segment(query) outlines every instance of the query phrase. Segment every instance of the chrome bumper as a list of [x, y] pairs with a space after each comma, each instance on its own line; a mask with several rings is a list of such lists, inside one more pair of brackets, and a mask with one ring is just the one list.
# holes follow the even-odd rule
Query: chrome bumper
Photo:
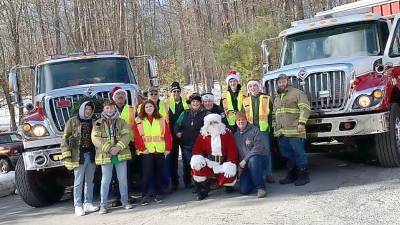
[[[339, 117], [325, 118], [321, 118], [309, 119], [307, 126], [315, 128], [321, 127], [325, 127], [325, 130], [321, 132], [313, 132], [314, 129], [310, 129], [311, 131], [307, 133], [307, 138], [313, 138], [336, 137], [364, 135], [375, 134], [380, 133], [387, 132], [389, 123], [388, 120], [389, 116], [389, 112], [380, 113], [361, 115], [347, 116]], [[347, 122], [352, 122], [355, 124], [353, 129], [347, 130], [340, 129], [342, 123], [343, 124]]]
[[[38, 170], [64, 166], [61, 153], [61, 148], [57, 146], [59, 146], [61, 142], [61, 138], [55, 137], [57, 138], [39, 139], [41, 140], [24, 141], [24, 147], [26, 151], [22, 153], [23, 158], [25, 167], [25, 170]], [[33, 148], [39, 150], [28, 150]]]

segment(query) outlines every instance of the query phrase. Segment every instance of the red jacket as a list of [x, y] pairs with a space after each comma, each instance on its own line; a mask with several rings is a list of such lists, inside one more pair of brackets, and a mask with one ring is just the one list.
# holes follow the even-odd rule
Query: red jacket
[[[133, 128], [134, 130], [134, 140], [135, 146], [137, 150], [142, 152], [146, 150], [145, 144], [142, 137], [139, 133], [138, 128], [136, 121], [135, 120]], [[165, 131], [164, 138], [167, 152], [171, 151], [172, 147], [172, 137], [170, 128], [167, 121], [165, 121]], [[153, 120], [153, 118], [147, 118], [150, 122], [151, 124]]]
[[[237, 164], [238, 160], [238, 152], [235, 141], [234, 136], [231, 131], [227, 129], [225, 134], [221, 135], [221, 145], [222, 145], [221, 149], [222, 153], [226, 160], [231, 162], [235, 164]], [[202, 135], [198, 135], [198, 136], [193, 147], [192, 152], [193, 155], [197, 155], [210, 156], [211, 154], [211, 136], [209, 136], [203, 137]]]

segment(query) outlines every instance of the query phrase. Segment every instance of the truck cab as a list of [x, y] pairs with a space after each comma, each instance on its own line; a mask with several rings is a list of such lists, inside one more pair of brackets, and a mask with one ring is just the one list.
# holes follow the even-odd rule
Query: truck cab
[[[398, 61], [393, 53], [396, 49], [396, 36], [400, 35], [396, 28], [398, 21], [396, 13], [400, 13], [400, 1], [375, 0], [373, 1], [362, 1], [341, 6], [328, 11], [318, 13], [314, 18], [293, 22], [290, 28], [281, 32], [279, 37], [283, 40], [279, 69], [272, 71], [265, 70], [263, 76], [263, 82], [266, 92], [273, 96], [276, 92], [276, 78], [281, 74], [287, 74], [293, 86], [304, 91], [307, 95], [311, 104], [312, 113], [307, 125], [307, 139], [311, 142], [326, 142], [337, 141], [345, 143], [351, 142], [372, 148], [375, 152], [380, 164], [387, 167], [400, 166], [400, 133], [396, 127], [400, 127], [399, 100], [399, 89], [397, 80], [400, 75], [393, 64]], [[263, 53], [266, 59], [268, 51], [264, 45]], [[268, 68], [268, 61], [264, 68]]]
[[[105, 99], [110, 98], [110, 91], [117, 85], [127, 92], [127, 104], [134, 106], [138, 104], [139, 87], [129, 58], [114, 52], [101, 52], [76, 53], [46, 57], [44, 61], [28, 68], [34, 69], [32, 79], [33, 85], [32, 96], [33, 102], [27, 108], [27, 112], [22, 119], [20, 132], [23, 138], [24, 151], [16, 166], [16, 184], [22, 198], [27, 204], [36, 207], [44, 206], [57, 201], [62, 197], [66, 186], [71, 185], [73, 174], [66, 170], [63, 163], [60, 146], [64, 129], [67, 122], [73, 115], [74, 109], [79, 108], [79, 104], [84, 98], [99, 99]], [[17, 105], [21, 107], [21, 103], [19, 94], [18, 69], [25, 67], [15, 66], [11, 71], [9, 77], [12, 95]], [[148, 65], [154, 69], [154, 62]]]

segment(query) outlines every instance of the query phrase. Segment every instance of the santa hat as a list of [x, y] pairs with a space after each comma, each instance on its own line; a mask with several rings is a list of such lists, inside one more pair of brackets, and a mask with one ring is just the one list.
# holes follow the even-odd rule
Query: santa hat
[[227, 75], [226, 82], [228, 84], [230, 83], [228, 82], [232, 79], [233, 79], [237, 80], [239, 83], [240, 81], [240, 76], [239, 72], [238, 72], [235, 70], [229, 70]]
[[127, 95], [126, 91], [121, 88], [122, 87], [117, 86], [113, 88], [110, 93], [110, 96], [113, 101], [116, 101], [115, 95], [118, 93], [125, 93], [125, 96], [127, 96]]
[[222, 119], [220, 115], [219, 114], [211, 113], [213, 114], [208, 114], [208, 115], [204, 117], [204, 126], [208, 126], [211, 122], [215, 121], [219, 123], [221, 123]]
[[261, 87], [261, 85], [259, 81], [255, 79], [252, 79], [248, 81], [247, 86], [247, 90], [249, 90], [249, 86], [254, 85], [259, 85], [257, 86]]

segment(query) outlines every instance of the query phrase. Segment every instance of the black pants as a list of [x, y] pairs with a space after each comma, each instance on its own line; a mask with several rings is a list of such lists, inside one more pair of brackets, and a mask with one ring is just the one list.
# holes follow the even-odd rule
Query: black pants
[[173, 148], [171, 153], [170, 173], [171, 175], [172, 185], [177, 186], [179, 185], [178, 165], [179, 151], [179, 142], [175, 137], [173, 140]]
[[[152, 194], [156, 194], [156, 195], [161, 193], [161, 186], [162, 172], [164, 160], [164, 154], [156, 153], [153, 153], [149, 154], [143, 154], [141, 159], [142, 163], [142, 195], [143, 197], [148, 196]], [[154, 193], [150, 193], [151, 185], [154, 184]]]

